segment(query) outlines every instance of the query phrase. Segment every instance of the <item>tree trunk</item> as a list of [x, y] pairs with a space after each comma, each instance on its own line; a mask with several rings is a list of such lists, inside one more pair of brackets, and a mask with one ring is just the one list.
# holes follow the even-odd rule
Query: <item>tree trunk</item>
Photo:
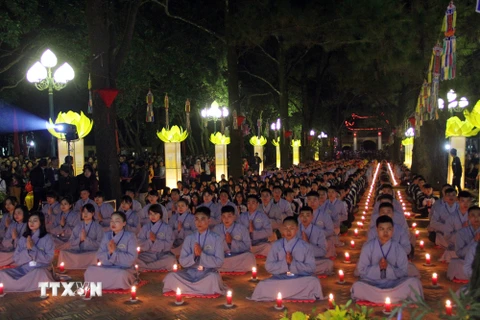
[[435, 189], [439, 190], [446, 181], [447, 173], [447, 154], [444, 148], [445, 138], [445, 124], [446, 122], [442, 119], [435, 121], [424, 121], [421, 130], [419, 137], [415, 137], [413, 151], [412, 167], [411, 169], [413, 173], [420, 174], [424, 176], [427, 182], [431, 184]]
[[[279, 111], [282, 123], [283, 131], [288, 131], [290, 128], [289, 124], [288, 109], [288, 90], [287, 86], [286, 63], [286, 54], [284, 45], [282, 40], [278, 38], [278, 73], [279, 89], [280, 93], [279, 98]], [[281, 153], [281, 165], [282, 169], [286, 169], [292, 166], [292, 162], [290, 156], [290, 142], [291, 138], [285, 138], [285, 136], [281, 134], [281, 143], [280, 147]]]

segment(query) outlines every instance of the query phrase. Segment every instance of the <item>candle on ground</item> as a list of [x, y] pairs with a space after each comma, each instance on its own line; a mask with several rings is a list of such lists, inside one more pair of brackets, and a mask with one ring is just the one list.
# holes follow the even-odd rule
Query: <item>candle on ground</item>
[[451, 302], [450, 300], [446, 300], [445, 310], [446, 314], [447, 315], [451, 316], [452, 314], [452, 307]]
[[438, 277], [437, 273], [433, 273], [432, 276], [432, 284], [433, 286], [437, 286], [438, 282]]
[[102, 264], [99, 260], [97, 263], [97, 266], [101, 266]]
[[178, 270], [178, 266], [179, 265], [175, 264], [173, 266], [173, 272], [177, 272]]
[[135, 264], [135, 269], [137, 273], [138, 271], [138, 266], [139, 265]]
[[348, 252], [345, 252], [345, 262], [350, 262], [350, 257]]
[[390, 313], [391, 311], [391, 301], [389, 297], [387, 297], [385, 301], [384, 310], [386, 313]]
[[415, 230], [417, 225], [418, 224], [414, 223], [412, 225], [412, 229]]
[[424, 247], [424, 241], [422, 241], [424, 240], [420, 241], [420, 249], [422, 249], [423, 251]]
[[141, 251], [140, 247], [137, 247], [137, 253], [140, 253], [140, 249]]
[[135, 300], [137, 300], [136, 293], [136, 286], [132, 286], [131, 291], [131, 297], [130, 299], [134, 301]]
[[361, 217], [362, 223], [365, 219], [365, 216], [363, 216]]
[[280, 292], [278, 292], [276, 302], [276, 307], [279, 308], [283, 308], [282, 296]]
[[61, 262], [59, 267], [59, 271], [61, 272], [64, 272], [65, 270], [64, 262]]
[[339, 270], [339, 282], [342, 283], [344, 282], [344, 274], [343, 270]]
[[426, 259], [426, 264], [429, 265], [430, 265], [431, 261], [430, 253], [429, 255], [428, 253], [425, 255]]
[[4, 293], [4, 287], [3, 283], [0, 283], [0, 295], [3, 295]]
[[183, 299], [182, 298], [182, 294], [180, 288], [177, 287], [176, 294], [176, 303], [182, 303]]
[[227, 291], [226, 300], [226, 304], [228, 305], [232, 305], [232, 299], [233, 301], [232, 295], [232, 291], [228, 290], [230, 291]]
[[353, 240], [351, 240], [351, 248], [354, 249], [355, 247], [355, 241]]
[[354, 229], [354, 234], [356, 238], [358, 235], [358, 229]]
[[88, 299], [90, 298], [90, 287], [86, 287], [85, 292], [85, 298]]
[[420, 237], [419, 236], [420, 231], [418, 230], [416, 230], [415, 233], [416, 238]]
[[257, 279], [257, 269], [256, 267], [252, 267], [252, 279], [255, 280]]
[[328, 308], [330, 309], [334, 309], [334, 297], [332, 293], [329, 294], [328, 304]]

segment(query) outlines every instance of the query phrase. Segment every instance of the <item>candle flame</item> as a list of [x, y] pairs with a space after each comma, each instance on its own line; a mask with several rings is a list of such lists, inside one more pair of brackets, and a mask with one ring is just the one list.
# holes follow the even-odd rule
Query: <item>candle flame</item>
[[415, 231], [416, 235], [418, 235], [420, 231], [418, 230]]
[[140, 252], [140, 247], [137, 247], [137, 252]]
[[4, 286], [3, 283], [0, 283], [0, 287], [4, 288], [2, 287]]
[[437, 273], [433, 273], [432, 277], [435, 278], [437, 278]]
[[357, 233], [358, 233], [358, 229], [354, 229], [354, 232]]
[[100, 261], [98, 263], [97, 261], [97, 266], [101, 266], [102, 265]]
[[347, 252], [345, 252], [345, 257], [349, 257], [349, 253]]
[[354, 240], [352, 240], [351, 243], [353, 246], [355, 244]]
[[343, 275], [344, 274], [343, 270], [339, 270], [339, 275]]
[[228, 291], [227, 292], [227, 297], [232, 297], [232, 291], [230, 290]]
[[430, 259], [430, 254], [427, 253], [426, 255], [426, 259]]
[[257, 268], [256, 267], [252, 267], [252, 272], [256, 272], [257, 270]]
[[278, 292], [277, 297], [277, 299], [282, 299], [282, 295], [281, 292]]
[[131, 291], [132, 292], [136, 292], [136, 286], [132, 286]]
[[178, 268], [177, 264], [174, 264], [173, 267], [174, 270], [177, 270]]
[[421, 243], [419, 244], [424, 245], [424, 241], [423, 240], [419, 242]]
[[385, 304], [391, 304], [391, 301], [389, 297], [387, 297], [385, 301]]
[[329, 300], [332, 300], [333, 302], [334, 297], [332, 293], [330, 293], [329, 296]]
[[176, 293], [177, 295], [181, 295], [181, 291], [180, 288], [177, 287]]
[[451, 301], [450, 300], [446, 300], [446, 305], [447, 307], [451, 307]]
[[138, 269], [138, 265], [136, 263], [135, 268], [136, 269]]
[[64, 262], [61, 262], [60, 265], [61, 266], [63, 267], [64, 266]]

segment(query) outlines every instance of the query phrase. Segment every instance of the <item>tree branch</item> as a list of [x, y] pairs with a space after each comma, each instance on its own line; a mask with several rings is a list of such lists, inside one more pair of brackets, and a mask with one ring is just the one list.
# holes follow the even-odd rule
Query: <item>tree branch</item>
[[275, 92], [280, 96], [281, 96], [281, 92], [272, 85], [269, 81], [262, 77], [251, 73], [247, 70], [243, 70], [245, 71], [239, 71], [247, 74], [254, 78], [258, 79], [265, 83], [266, 84]]
[[262, 46], [257, 44], [256, 46], [265, 54], [268, 58], [278, 65], [279, 63], [277, 59], [276, 59], [271, 55], [267, 52], [266, 51]]
[[307, 49], [288, 69], [286, 73], [287, 76], [301, 60], [308, 54], [311, 48], [312, 47], [308, 48]]
[[131, 46], [131, 44], [134, 32], [137, 14], [140, 6], [144, 3], [138, 0], [131, 3], [129, 10], [126, 24], [125, 31], [123, 35], [122, 41], [118, 50], [115, 55], [115, 70], [118, 70], [123, 63]]
[[212, 35], [224, 43], [226, 43], [226, 39], [215, 32], [211, 30], [192, 21], [186, 19], [182, 17], [174, 15], [171, 14], [169, 10], [169, 0], [165, 0], [165, 3], [162, 2], [157, 0], [152, 0], [152, 2], [156, 3], [165, 8], [165, 13], [168, 17], [179, 20], [183, 22], [191, 25], [203, 31]]
[[0, 92], [1, 92], [7, 89], [11, 89], [17, 87], [25, 78], [25, 76], [22, 77], [22, 78], [18, 80], [15, 84], [11, 85], [4, 86], [0, 88]]
[[19, 55], [12, 61], [4, 67], [0, 69], [0, 74], [7, 71], [21, 60], [25, 57], [25, 54], [20, 54], [22, 55]]

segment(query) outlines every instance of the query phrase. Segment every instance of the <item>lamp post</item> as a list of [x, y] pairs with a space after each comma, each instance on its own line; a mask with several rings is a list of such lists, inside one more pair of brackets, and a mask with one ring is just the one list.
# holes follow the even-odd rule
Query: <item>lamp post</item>
[[[67, 63], [62, 64], [52, 75], [53, 69], [57, 64], [57, 58], [51, 50], [47, 49], [42, 55], [40, 60], [34, 63], [27, 72], [26, 78], [30, 83], [34, 83], [37, 89], [41, 91], [48, 89], [49, 99], [49, 115], [50, 119], [54, 120], [54, 112], [53, 93], [54, 89], [58, 91], [64, 88], [68, 82], [74, 79], [75, 74], [73, 68]], [[54, 138], [52, 135], [51, 144], [51, 156], [55, 156], [55, 143]]]
[[211, 108], [205, 107], [205, 108], [201, 110], [201, 115], [203, 119], [204, 117], [204, 124], [205, 128], [207, 125], [207, 121], [211, 119], [214, 121], [214, 132], [216, 132], [216, 123], [219, 119], [221, 122], [221, 133], [224, 134], [225, 127], [224, 124], [225, 118], [229, 116], [229, 112], [227, 107], [222, 107], [220, 108], [218, 103], [215, 101], [213, 101], [210, 107]]
[[[447, 108], [451, 115], [461, 112], [469, 105], [469, 101], [466, 97], [462, 97], [457, 101], [457, 94], [452, 88], [447, 94]], [[462, 136], [451, 136], [450, 139], [450, 148], [455, 148], [457, 151], [457, 155], [460, 159], [462, 166], [462, 172], [464, 172], [465, 159], [466, 141], [466, 137]], [[448, 170], [447, 181], [451, 183], [453, 176], [451, 165], [453, 158], [449, 156], [448, 166]], [[445, 106], [445, 101], [439, 97], [438, 102], [438, 108], [443, 110]], [[462, 174], [461, 183], [461, 188], [464, 189], [464, 180], [465, 174]]]
[[272, 123], [270, 127], [274, 132], [275, 138], [272, 143], [273, 143], [276, 149], [276, 167], [279, 168], [281, 167], [281, 156], [279, 140], [280, 140], [278, 137], [278, 132], [280, 131], [281, 127], [281, 123], [280, 119], [277, 119], [277, 121]]
[[320, 149], [320, 151], [321, 149], [323, 156], [325, 152], [324, 151], [324, 140], [322, 139], [326, 138], [324, 139], [328, 138], [328, 135], [322, 131], [317, 137], [319, 139], [320, 139], [321, 144]]

